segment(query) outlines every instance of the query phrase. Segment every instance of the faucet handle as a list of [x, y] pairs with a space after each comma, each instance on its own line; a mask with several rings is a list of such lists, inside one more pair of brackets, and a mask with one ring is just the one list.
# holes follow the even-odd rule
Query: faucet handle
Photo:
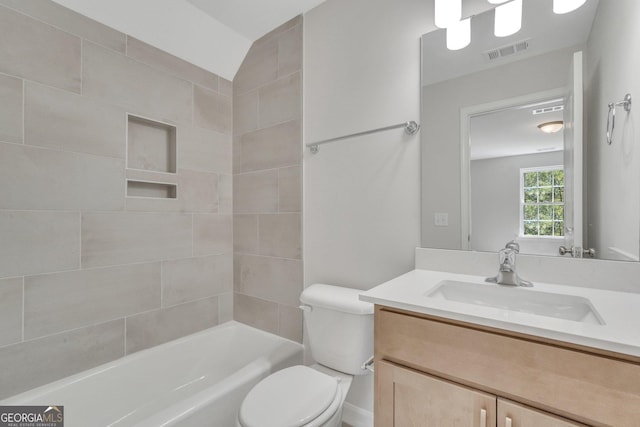
[[514, 240], [510, 240], [505, 246], [505, 249], [510, 249], [516, 252], [517, 253], [519, 253], [520, 247], [518, 243]]

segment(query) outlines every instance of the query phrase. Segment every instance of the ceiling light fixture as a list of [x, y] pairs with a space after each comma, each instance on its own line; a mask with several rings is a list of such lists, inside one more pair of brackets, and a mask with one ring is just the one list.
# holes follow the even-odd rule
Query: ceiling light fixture
[[466, 18], [446, 28], [446, 45], [449, 50], [458, 50], [464, 48], [470, 44], [471, 37], [470, 24], [471, 18]]
[[549, 134], [556, 133], [563, 129], [564, 125], [564, 121], [552, 121], [548, 122], [542, 123], [537, 126], [542, 132]]
[[505, 37], [516, 33], [520, 30], [522, 22], [522, 0], [513, 0], [508, 3], [503, 4], [495, 8], [495, 22], [494, 33], [496, 37]]
[[553, 12], [556, 14], [563, 14], [571, 12], [577, 9], [583, 5], [587, 0], [553, 0]]
[[462, 0], [435, 0], [435, 25], [440, 28], [446, 28], [460, 21], [462, 14]]

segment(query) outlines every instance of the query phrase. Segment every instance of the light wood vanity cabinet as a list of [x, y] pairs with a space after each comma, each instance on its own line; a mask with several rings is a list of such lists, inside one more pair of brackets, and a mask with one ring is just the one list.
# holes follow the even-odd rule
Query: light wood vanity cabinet
[[517, 334], [384, 307], [376, 306], [375, 321], [375, 427], [558, 427], [595, 426], [640, 427], [640, 359]]

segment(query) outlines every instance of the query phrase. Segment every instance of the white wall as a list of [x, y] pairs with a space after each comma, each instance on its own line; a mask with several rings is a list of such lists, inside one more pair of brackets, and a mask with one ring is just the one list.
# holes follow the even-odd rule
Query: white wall
[[[414, 249], [419, 245], [420, 204], [419, 179], [420, 175], [419, 134], [409, 138], [399, 129], [321, 146], [319, 154], [304, 153], [304, 243], [305, 285], [320, 282], [367, 289], [412, 269]], [[306, 143], [412, 120], [419, 121], [420, 105], [420, 35], [426, 30], [427, 4], [419, 0], [386, 1], [382, 0], [329, 0], [305, 15], [304, 60], [304, 139]], [[355, 379], [347, 401], [360, 408], [373, 412], [373, 375]]]
[[[305, 285], [322, 282], [367, 289], [412, 269], [414, 265], [414, 249], [420, 242], [420, 135], [408, 137], [399, 129], [323, 145], [316, 156], [304, 151], [304, 243]], [[304, 59], [304, 142], [307, 143], [413, 120], [420, 121], [420, 36], [433, 28], [433, 0], [329, 0], [305, 14]], [[368, 376], [355, 380], [347, 401], [366, 410], [373, 411], [373, 378]], [[485, 0], [466, 0], [463, 6], [466, 15], [491, 7]]]
[[253, 41], [239, 34], [186, 1], [164, 0], [52, 0], [57, 3], [122, 32], [128, 34], [229, 80], [233, 79]]
[[[499, 67], [439, 83], [423, 87], [423, 130], [426, 134], [423, 142], [422, 157], [424, 164], [422, 178], [422, 246], [427, 247], [447, 249], [459, 249], [461, 240], [460, 189], [460, 108], [467, 107], [564, 87], [568, 79], [573, 49], [569, 48], [533, 57]], [[435, 227], [433, 218], [435, 212], [448, 213], [449, 227]]]
[[532, 167], [563, 165], [563, 151], [554, 152], [478, 160], [471, 161], [471, 216], [472, 220], [471, 243], [471, 249], [477, 251], [487, 251], [494, 252], [504, 247], [505, 243], [511, 240], [519, 241], [521, 253], [544, 255], [557, 255], [559, 245], [563, 244], [563, 239], [552, 239], [520, 238], [519, 234], [520, 212], [520, 169]]
[[587, 223], [588, 246], [596, 248], [604, 257], [612, 259], [625, 259], [625, 257], [610, 251], [609, 247], [615, 247], [637, 258], [640, 253], [640, 214], [640, 152], [638, 128], [639, 124], [637, 104], [628, 115], [621, 107], [617, 109], [614, 143], [610, 147], [605, 142], [607, 103], [621, 101], [627, 92], [640, 97], [640, 27], [637, 22], [640, 15], [640, 3], [636, 0], [617, 0], [613, 1], [600, 1], [599, 7], [588, 43], [586, 58], [586, 71], [587, 155], [588, 160], [587, 169], [588, 212]]

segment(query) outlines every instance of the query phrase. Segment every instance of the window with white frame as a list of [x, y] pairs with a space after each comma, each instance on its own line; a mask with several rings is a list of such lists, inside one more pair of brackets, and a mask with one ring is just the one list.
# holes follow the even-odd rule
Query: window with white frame
[[520, 169], [520, 235], [526, 237], [535, 237], [548, 238], [564, 236], [564, 170], [562, 166], [550, 166], [546, 167], [526, 168]]

